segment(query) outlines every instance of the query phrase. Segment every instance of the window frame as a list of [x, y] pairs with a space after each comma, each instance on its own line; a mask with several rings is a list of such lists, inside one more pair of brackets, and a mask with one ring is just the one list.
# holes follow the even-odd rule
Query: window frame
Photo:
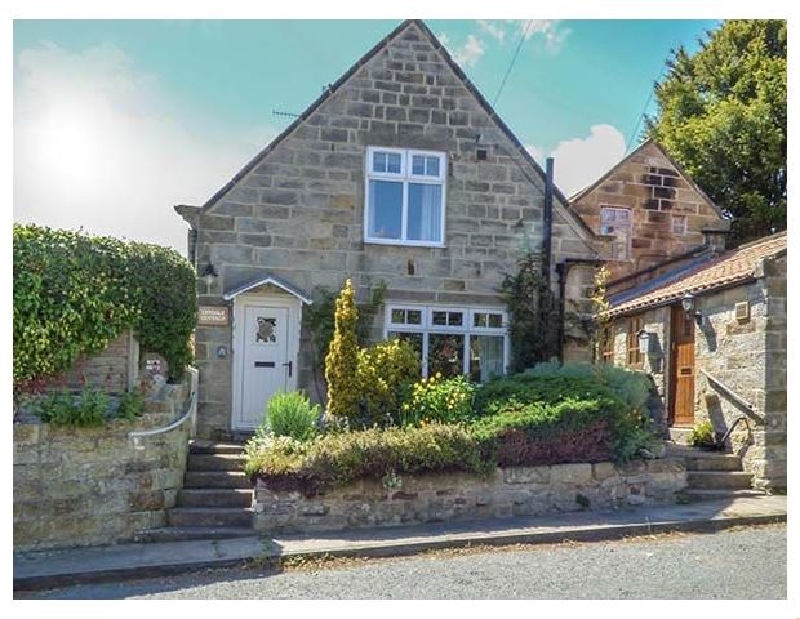
[[626, 366], [638, 369], [643, 369], [644, 358], [639, 349], [638, 337], [638, 333], [644, 329], [644, 318], [641, 316], [633, 316], [628, 319], [626, 345]]
[[[464, 335], [463, 364], [463, 374], [469, 377], [471, 367], [471, 340], [473, 336], [495, 336], [503, 338], [503, 375], [506, 375], [510, 366], [510, 341], [508, 331], [508, 312], [498, 307], [462, 307], [417, 304], [409, 303], [391, 303], [386, 305], [383, 333], [384, 339], [388, 339], [389, 333], [422, 333], [421, 366], [421, 376], [428, 378], [429, 334]], [[392, 310], [418, 310], [422, 312], [421, 324], [417, 325], [391, 323]], [[434, 325], [432, 321], [434, 311], [461, 312], [463, 317], [461, 326]], [[502, 315], [502, 327], [474, 327], [474, 317], [475, 313], [498, 314]]]
[[[600, 210], [600, 234], [604, 236], [614, 236], [614, 232], [606, 233], [602, 229], [606, 226], [611, 226], [615, 228], [620, 228], [625, 227], [627, 231], [625, 247], [625, 256], [620, 258], [613, 257], [613, 244], [621, 242], [615, 239], [612, 243], [612, 260], [621, 261], [627, 261], [632, 259], [633, 210], [625, 207], [608, 205], [601, 205]], [[610, 223], [605, 221], [603, 216], [604, 211], [615, 212], [625, 212], [627, 219], [624, 223], [624, 226], [618, 224], [615, 217]]]
[[[446, 235], [445, 225], [447, 162], [446, 152], [390, 147], [368, 146], [366, 150], [364, 173], [364, 243], [374, 244], [420, 247], [444, 248]], [[406, 238], [408, 234], [409, 187], [411, 183], [437, 185], [441, 187], [440, 229], [441, 237], [438, 241], [414, 240]], [[400, 235], [400, 239], [389, 239], [370, 236], [370, 224], [369, 213], [371, 180], [397, 182], [402, 183], [402, 197]], [[372, 172], [374, 155], [378, 152], [397, 153], [401, 155], [401, 173]], [[439, 176], [417, 175], [413, 174], [413, 158], [415, 156], [435, 157], [439, 159]]]
[[[686, 215], [676, 214], [672, 214], [670, 222], [670, 230], [673, 235], [683, 236], [687, 233], [688, 227], [688, 218]], [[682, 220], [682, 230], [676, 231], [675, 223], [680, 220]]]

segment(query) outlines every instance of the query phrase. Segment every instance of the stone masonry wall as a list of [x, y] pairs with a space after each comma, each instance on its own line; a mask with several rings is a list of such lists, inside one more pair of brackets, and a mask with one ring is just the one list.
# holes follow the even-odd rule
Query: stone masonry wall
[[254, 497], [254, 528], [260, 533], [337, 530], [365, 527], [407, 525], [430, 522], [533, 515], [644, 504], [674, 503], [675, 493], [686, 486], [684, 461], [675, 457], [643, 461], [633, 461], [624, 466], [615, 466], [611, 463], [577, 464], [499, 469], [487, 477], [457, 474], [400, 478], [400, 486], [388, 489], [378, 480], [364, 480], [311, 497], [288, 491], [274, 492], [258, 480]]
[[62, 387], [70, 389], [79, 389], [85, 385], [101, 389], [107, 393], [119, 394], [130, 390], [134, 387], [138, 374], [139, 345], [129, 330], [109, 342], [105, 349], [93, 356], [81, 354], [68, 372], [61, 376], [48, 381], [44, 386], [44, 391], [54, 391]]
[[[220, 274], [210, 291], [200, 282], [199, 304], [220, 304], [223, 292], [272, 273], [311, 295], [318, 286], [337, 291], [349, 276], [363, 299], [368, 288], [383, 280], [387, 285], [386, 302], [412, 302], [462, 307], [477, 306], [504, 307], [498, 291], [504, 272], [512, 273], [525, 231], [535, 251], [542, 246], [544, 179], [522, 156], [515, 145], [486, 112], [425, 34], [413, 22], [377, 52], [207, 211], [184, 211], [184, 215], [197, 229], [197, 265], [214, 264]], [[447, 154], [445, 248], [379, 245], [364, 243], [365, 155], [370, 145], [441, 151]], [[231, 358], [216, 358], [217, 345], [231, 345], [231, 328], [198, 328], [196, 335], [197, 362], [201, 377], [198, 432], [202, 435], [230, 426]], [[554, 264], [566, 257], [593, 257], [590, 235], [556, 198], [553, 235]], [[299, 386], [312, 392], [308, 334], [303, 332], [298, 372]], [[486, 160], [478, 160], [477, 149], [486, 150]]]
[[[708, 224], [720, 224], [721, 218], [708, 203], [681, 174], [652, 141], [626, 159], [613, 173], [596, 187], [574, 199], [572, 205], [596, 234], [600, 234], [600, 216], [602, 207], [614, 207], [630, 209], [632, 218], [631, 254], [628, 260], [610, 261], [607, 265], [612, 280], [653, 265], [671, 256], [683, 253], [705, 242], [700, 228]], [[672, 215], [686, 216], [686, 232], [680, 235], [672, 232]]]
[[184, 409], [186, 389], [173, 387], [167, 390], [167, 397], [156, 398], [148, 403], [148, 412], [134, 424], [117, 419], [100, 428], [57, 427], [46, 424], [14, 424], [13, 534], [15, 551], [19, 551], [108, 544], [133, 540], [137, 532], [166, 525], [165, 509], [173, 507], [184, 476], [190, 422], [188, 418], [176, 428], [165, 433], [138, 438], [138, 446], [129, 436], [129, 432], [167, 426], [166, 414]]

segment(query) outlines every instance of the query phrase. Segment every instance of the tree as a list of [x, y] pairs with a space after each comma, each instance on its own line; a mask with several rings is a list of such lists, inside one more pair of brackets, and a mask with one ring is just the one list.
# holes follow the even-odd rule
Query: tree
[[655, 96], [659, 111], [655, 117], [648, 118], [646, 133], [665, 147], [732, 221], [733, 243], [737, 244], [786, 228], [787, 79], [787, 26], [784, 20], [731, 20], [699, 40], [700, 49], [691, 56], [682, 45], [677, 51], [673, 50], [667, 64], [668, 73], [662, 81], [655, 84]]
[[355, 294], [349, 278], [335, 303], [334, 331], [325, 363], [325, 376], [328, 388], [327, 414], [333, 418], [348, 419], [357, 416], [359, 404], [359, 395], [356, 385], [356, 378], [358, 358], [357, 331], [358, 314], [355, 302]]

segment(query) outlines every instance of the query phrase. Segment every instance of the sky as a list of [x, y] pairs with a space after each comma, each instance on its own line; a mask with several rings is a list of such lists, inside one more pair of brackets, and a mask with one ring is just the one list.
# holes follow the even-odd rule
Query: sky
[[[186, 225], [171, 207], [179, 203], [202, 204], [293, 119], [275, 112], [299, 114], [360, 57], [400, 22], [396, 20], [16, 20], [13, 25], [13, 187], [14, 220], [140, 240], [171, 246], [186, 253]], [[721, 22], [711, 20], [429, 20], [425, 21], [537, 161], [555, 157], [555, 182], [567, 196], [591, 183], [639, 143], [642, 112], [655, 113], [652, 84], [663, 75], [670, 50], [680, 45], [696, 50], [698, 37]]]

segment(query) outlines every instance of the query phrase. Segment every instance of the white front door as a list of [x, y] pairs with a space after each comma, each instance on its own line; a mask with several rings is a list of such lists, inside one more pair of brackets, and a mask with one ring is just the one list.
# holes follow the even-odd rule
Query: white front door
[[294, 355], [290, 355], [289, 337], [295, 333], [295, 326], [289, 322], [294, 316], [288, 307], [280, 307], [247, 304], [242, 307], [237, 328], [240, 336], [239, 347], [241, 362], [239, 369], [237, 409], [234, 414], [234, 427], [242, 429], [255, 428], [261, 424], [264, 418], [267, 402], [274, 393], [292, 389], [296, 383], [296, 372]]

